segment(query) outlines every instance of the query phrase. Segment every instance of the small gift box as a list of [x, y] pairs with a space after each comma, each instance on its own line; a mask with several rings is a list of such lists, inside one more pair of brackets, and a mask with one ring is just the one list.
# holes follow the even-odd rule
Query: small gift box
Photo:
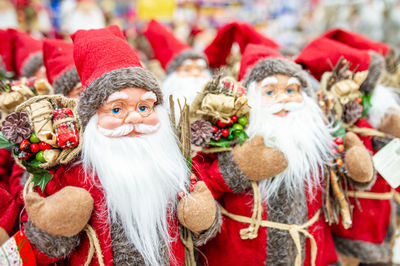
[[79, 144], [79, 134], [75, 122], [74, 115], [71, 109], [67, 108], [62, 108], [60, 109], [56, 109], [53, 113], [53, 120], [57, 141], [58, 146], [63, 149], [69, 148], [73, 148]]

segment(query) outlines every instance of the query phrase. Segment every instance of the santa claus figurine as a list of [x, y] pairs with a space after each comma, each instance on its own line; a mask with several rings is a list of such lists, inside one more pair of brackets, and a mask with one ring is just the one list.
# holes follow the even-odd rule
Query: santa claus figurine
[[[208, 63], [206, 57], [203, 53], [197, 52], [191, 49], [191, 47], [176, 38], [170, 30], [155, 20], [151, 20], [148, 25], [144, 33], [152, 47], [155, 58], [159, 61], [166, 72], [166, 77], [162, 84], [162, 90], [168, 101], [171, 94], [182, 103], [186, 100], [189, 105], [192, 102], [198, 93], [202, 90], [204, 86], [210, 79], [211, 75], [208, 69]], [[179, 116], [178, 104], [176, 107], [176, 116]]]
[[[331, 90], [334, 96], [331, 100], [342, 104], [342, 113], [337, 112], [336, 116], [340, 115], [335, 120], [343, 122], [348, 134], [358, 133], [359, 138], [356, 142], [369, 150], [371, 154], [375, 154], [372, 143], [372, 136], [379, 134], [367, 120], [367, 115], [362, 104], [374, 91], [380, 79], [384, 66], [383, 57], [371, 50], [360, 50], [328, 37], [323, 36], [314, 40], [307, 45], [296, 59], [298, 63], [303, 65], [318, 80], [329, 72], [334, 71], [335, 75], [332, 84], [337, 82], [338, 86], [332, 86]], [[349, 196], [349, 201], [352, 208], [352, 226], [347, 229], [342, 223], [331, 225], [336, 247], [344, 261], [350, 265], [362, 263], [389, 263], [391, 258], [391, 241], [394, 235], [394, 217], [392, 200], [393, 196], [392, 187], [378, 174], [374, 174], [374, 179], [368, 183], [352, 182], [345, 191]], [[345, 71], [337, 67], [339, 60], [346, 60], [350, 67]], [[345, 147], [350, 142], [355, 144], [354, 140], [345, 142]], [[362, 39], [356, 38], [354, 40], [361, 43]], [[347, 86], [346, 84], [356, 84], [356, 86]], [[358, 188], [365, 191], [353, 191]], [[332, 66], [336, 67], [332, 70]]]
[[76, 69], [73, 57], [73, 44], [62, 40], [45, 40], [43, 44], [43, 58], [44, 64], [46, 68], [46, 72], [48, 81], [52, 84], [55, 94], [61, 94], [68, 97], [73, 98], [77, 98], [81, 90], [81, 84], [79, 76]]
[[[248, 91], [249, 104], [251, 108], [248, 129], [249, 141], [217, 156], [197, 155], [194, 159], [195, 167], [220, 204], [223, 221], [220, 232], [200, 249], [206, 256], [209, 265], [327, 265], [335, 262], [337, 258], [329, 226], [326, 224], [322, 208], [322, 188], [324, 180], [324, 168], [331, 162], [331, 132], [319, 107], [307, 93], [309, 86], [305, 73], [300, 66], [285, 58], [277, 51], [268, 47], [249, 44], [241, 59], [240, 77]], [[370, 170], [366, 173], [360, 170], [353, 178], [358, 181], [367, 182], [372, 178], [373, 166], [368, 150], [362, 149], [351, 157], [368, 158], [362, 164]], [[347, 165], [348, 169], [359, 170], [360, 165], [356, 163]]]
[[24, 199], [29, 220], [14, 238], [17, 244], [23, 237], [24, 247], [18, 251], [25, 252], [23, 257], [42, 265], [62, 260], [71, 265], [184, 265], [184, 248], [179, 235], [178, 215], [181, 223], [199, 236], [208, 234], [216, 222], [216, 206], [213, 198], [203, 182], [196, 183], [193, 192], [178, 203], [177, 193], [184, 191], [190, 174], [176, 142], [166, 109], [162, 105], [163, 99], [159, 85], [151, 73], [142, 68], [136, 53], [128, 44], [118, 28], [113, 26], [106, 29], [79, 31], [72, 35], [74, 46], [74, 60], [84, 89], [77, 108], [83, 131], [81, 159], [54, 169], [52, 179], [46, 186], [43, 198], [36, 192], [29, 192]]
[[13, 35], [14, 59], [13, 57], [16, 73], [18, 77], [33, 77], [46, 79], [45, 67], [43, 66], [42, 49], [43, 42], [30, 36], [29, 34], [12, 29], [7, 30]]

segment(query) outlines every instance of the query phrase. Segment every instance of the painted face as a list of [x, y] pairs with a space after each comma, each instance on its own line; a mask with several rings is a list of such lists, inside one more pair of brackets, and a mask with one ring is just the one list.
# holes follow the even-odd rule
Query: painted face
[[79, 82], [73, 89], [68, 92], [67, 97], [72, 98], [78, 98], [78, 97], [80, 94], [82, 88], [82, 84]]
[[157, 114], [154, 110], [154, 105], [157, 100], [156, 96], [153, 92], [140, 88], [125, 88], [110, 95], [105, 103], [97, 110], [98, 120], [98, 128], [104, 135], [112, 137], [129, 136], [139, 136], [137, 135], [152, 133], [157, 130], [159, 122]]
[[207, 69], [207, 65], [204, 59], [187, 59], [180, 65], [176, 72], [181, 77], [206, 77], [207, 75], [206, 71]]
[[[286, 75], [276, 74], [267, 77], [257, 83], [258, 87], [261, 91], [263, 99], [264, 105], [271, 106], [275, 104], [282, 104], [294, 102], [295, 103], [299, 103], [303, 102], [303, 97], [301, 93], [301, 86], [300, 82], [297, 78]], [[282, 109], [282, 110], [274, 114], [280, 116], [286, 116], [289, 111]]]
[[43, 65], [38, 69], [37, 69], [33, 76], [39, 79], [46, 79], [47, 81], [46, 70], [46, 69], [44, 65]]

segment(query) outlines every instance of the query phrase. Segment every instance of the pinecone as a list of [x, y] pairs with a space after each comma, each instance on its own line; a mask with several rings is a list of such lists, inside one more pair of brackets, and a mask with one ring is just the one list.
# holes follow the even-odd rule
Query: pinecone
[[344, 107], [342, 118], [345, 123], [352, 124], [356, 122], [359, 118], [361, 118], [363, 110], [363, 106], [358, 103], [355, 101], [350, 101], [352, 102], [348, 102]]
[[196, 145], [197, 146], [203, 146], [205, 142], [211, 141], [210, 140], [213, 134], [213, 128], [211, 123], [202, 119], [198, 119], [200, 120], [197, 120], [191, 124], [192, 136], [192, 144]]
[[5, 139], [9, 141], [14, 144], [19, 144], [24, 139], [26, 139], [30, 137], [31, 133], [31, 128], [29, 123], [28, 116], [26, 113], [22, 112], [13, 112], [6, 117], [2, 124], [2, 128], [1, 131], [4, 135]]

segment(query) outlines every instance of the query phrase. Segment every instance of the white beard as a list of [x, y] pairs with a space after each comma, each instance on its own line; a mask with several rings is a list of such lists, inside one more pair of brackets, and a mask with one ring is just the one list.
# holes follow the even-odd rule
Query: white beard
[[369, 112], [369, 121], [374, 128], [379, 128], [383, 118], [388, 114], [394, 113], [396, 112], [400, 114], [400, 97], [395, 93], [393, 88], [388, 87], [378, 84], [374, 90], [372, 95], [371, 102], [372, 106]]
[[110, 218], [115, 222], [117, 218], [121, 221], [125, 233], [129, 240], [142, 255], [147, 265], [158, 265], [162, 263], [163, 254], [161, 251], [178, 235], [172, 236], [168, 235], [168, 224], [167, 219], [174, 215], [177, 202], [177, 193], [185, 189], [185, 183], [189, 175], [189, 171], [178, 147], [168, 118], [167, 110], [159, 105], [156, 109], [160, 122], [160, 128], [157, 132], [136, 137], [106, 137], [97, 130], [97, 114], [90, 119], [83, 136], [82, 161], [87, 178], [94, 178], [94, 172], [98, 177], [104, 191]]
[[268, 108], [263, 103], [261, 93], [256, 90], [256, 85], [252, 83], [249, 87], [248, 99], [251, 107], [249, 125], [247, 132], [250, 138], [256, 135], [260, 135], [264, 137], [265, 146], [276, 148], [282, 151], [288, 161], [288, 166], [283, 172], [272, 178], [259, 182], [259, 186], [260, 192], [264, 200], [268, 203], [270, 198], [271, 199], [279, 195], [276, 194], [283, 185], [288, 197], [294, 197], [300, 193], [304, 193], [306, 187], [310, 193], [314, 189], [320, 187], [323, 176], [320, 174], [324, 165], [329, 163], [331, 159], [331, 150], [330, 145], [332, 142], [331, 129], [326, 125], [326, 121], [321, 110], [312, 98], [303, 93], [303, 102], [298, 104], [292, 103], [285, 107], [286, 110], [291, 109], [286, 117], [280, 117], [272, 114], [278, 111], [275, 104]]
[[162, 90], [166, 104], [169, 110], [169, 97], [172, 93], [175, 103], [175, 116], [177, 121], [179, 121], [180, 113], [179, 107], [177, 99], [178, 99], [182, 106], [185, 102], [185, 98], [188, 105], [192, 103], [196, 97], [198, 93], [202, 91], [207, 82], [211, 79], [211, 75], [207, 72], [207, 77], [180, 77], [175, 71], [167, 76], [162, 85]]

